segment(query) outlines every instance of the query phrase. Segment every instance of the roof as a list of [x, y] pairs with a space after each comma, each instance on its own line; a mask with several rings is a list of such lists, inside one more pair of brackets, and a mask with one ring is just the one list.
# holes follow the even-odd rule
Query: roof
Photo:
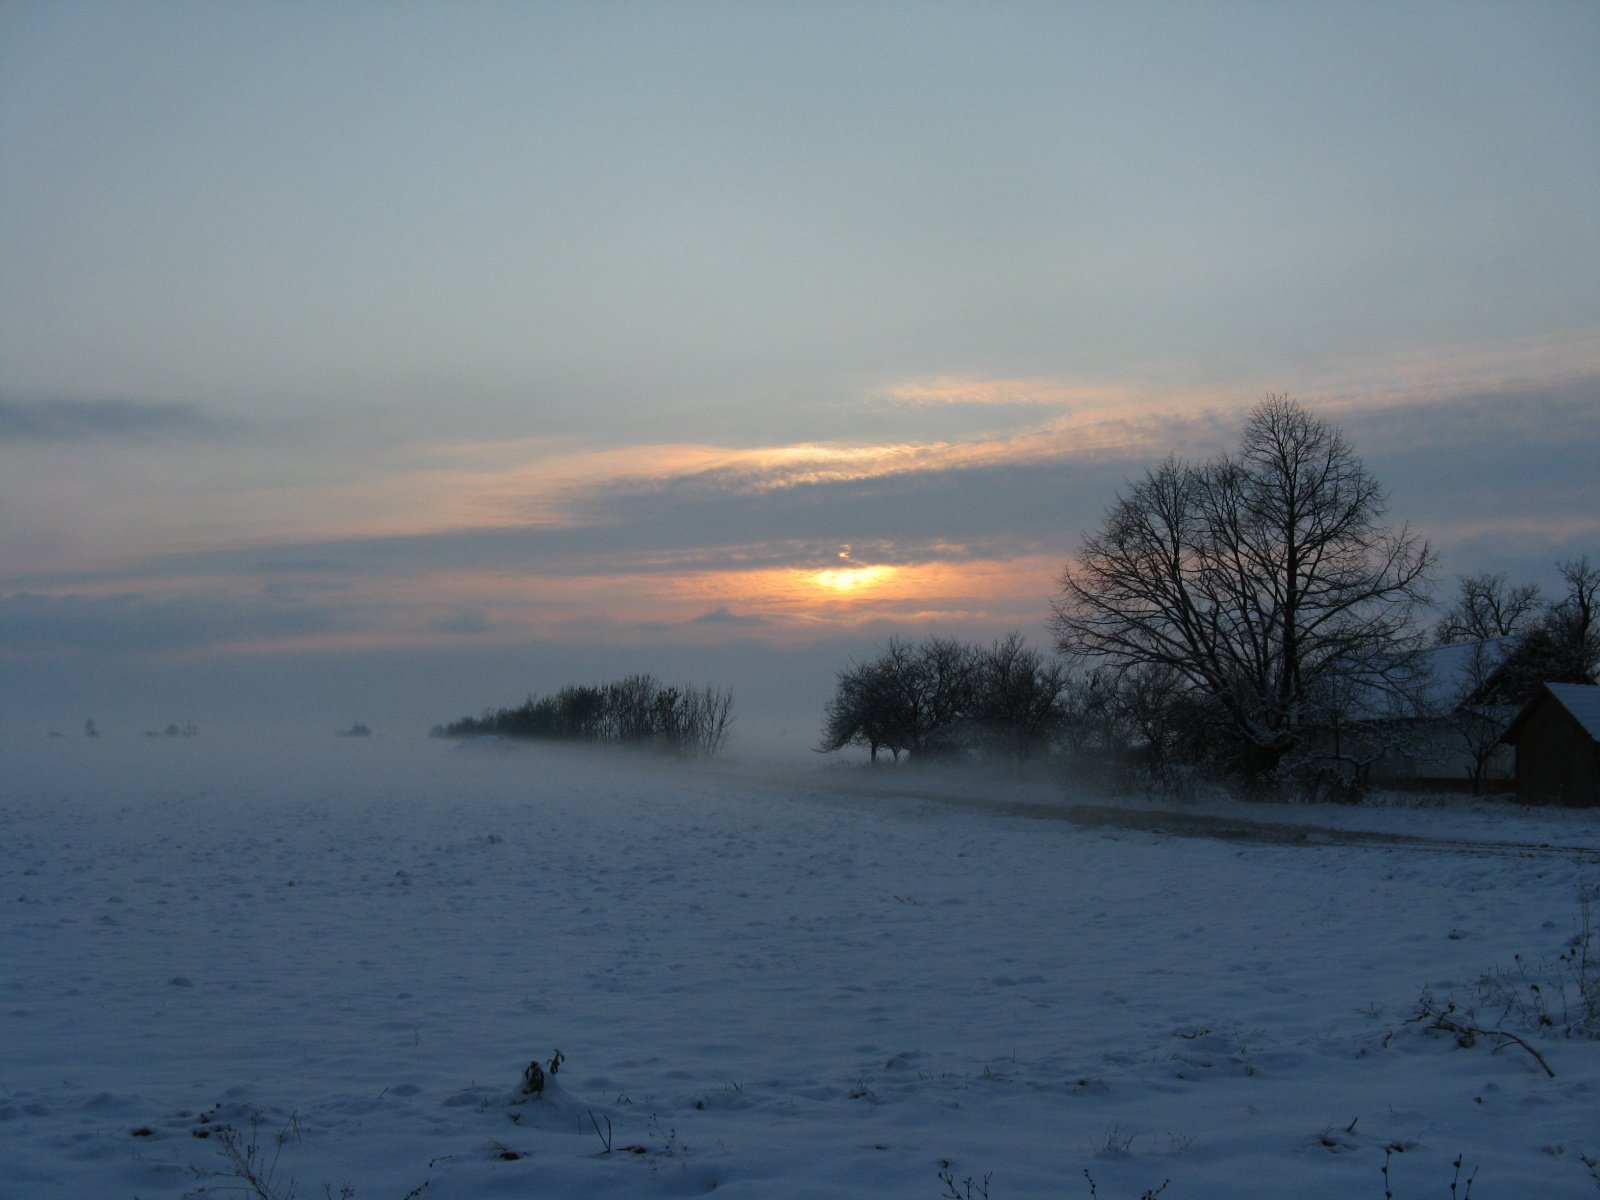
[[1600, 741], [1600, 686], [1565, 683], [1546, 683], [1546, 687], [1578, 721], [1593, 738]]
[[1424, 668], [1428, 677], [1421, 696], [1426, 705], [1437, 710], [1452, 711], [1486, 682], [1488, 678], [1515, 646], [1517, 640], [1513, 637], [1497, 637], [1484, 640], [1445, 644], [1418, 652], [1417, 660]]
[[1485, 683], [1516, 643], [1513, 637], [1501, 637], [1484, 640], [1440, 645], [1377, 661], [1369, 670], [1357, 673], [1346, 681], [1349, 690], [1347, 718], [1356, 720], [1382, 721], [1453, 713]]
[[1522, 709], [1508, 727], [1500, 740], [1514, 743], [1521, 728], [1533, 710], [1550, 697], [1562, 706], [1594, 740], [1600, 741], [1600, 686], [1564, 683], [1543, 683], [1539, 691]]

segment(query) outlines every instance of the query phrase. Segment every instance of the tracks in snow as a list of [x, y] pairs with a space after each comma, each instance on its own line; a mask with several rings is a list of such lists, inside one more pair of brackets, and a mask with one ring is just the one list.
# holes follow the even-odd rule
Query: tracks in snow
[[1161, 835], [1216, 839], [1240, 844], [1311, 847], [1343, 846], [1506, 857], [1558, 858], [1600, 863], [1600, 847], [1440, 838], [1378, 831], [1358, 831], [1319, 826], [1169, 810], [1139, 809], [1110, 805], [1058, 804], [968, 796], [913, 788], [883, 787], [764, 774], [715, 772], [715, 777], [813, 792], [867, 798], [920, 800], [974, 812], [1038, 820], [1063, 821], [1085, 828], [1127, 830]]

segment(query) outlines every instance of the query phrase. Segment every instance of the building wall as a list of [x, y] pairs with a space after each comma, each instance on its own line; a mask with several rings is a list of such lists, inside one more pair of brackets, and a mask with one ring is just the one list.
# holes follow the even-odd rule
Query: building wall
[[[1458, 784], [1463, 791], [1469, 787], [1473, 762], [1460, 733], [1445, 719], [1419, 719], [1394, 724], [1403, 728], [1411, 744], [1410, 751], [1395, 749], [1388, 751], [1371, 767], [1370, 778], [1375, 784], [1402, 787], [1408, 784]], [[1514, 777], [1514, 754], [1510, 746], [1500, 746], [1485, 765], [1483, 784], [1486, 790], [1505, 792]], [[1516, 714], [1514, 709], [1506, 714], [1506, 723]]]
[[1559, 703], [1547, 697], [1528, 716], [1518, 735], [1516, 749], [1517, 798], [1523, 803], [1580, 806], [1600, 806], [1600, 746]]

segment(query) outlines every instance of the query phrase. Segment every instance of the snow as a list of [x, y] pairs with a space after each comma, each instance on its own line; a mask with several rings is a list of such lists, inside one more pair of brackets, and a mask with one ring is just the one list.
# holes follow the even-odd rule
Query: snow
[[[1289, 824], [1553, 847], [1541, 850], [1223, 841], [1019, 815], [1005, 804], [1119, 804], [1039, 782], [917, 778], [744, 763], [708, 770], [551, 749], [396, 739], [204, 738], [8, 741], [0, 779], [0, 1195], [12, 1200], [226, 1195], [225, 1126], [255, 1136], [276, 1167], [275, 1193], [382, 1200], [482, 1197], [933, 1197], [986, 1186], [991, 1200], [1078, 1197], [1130, 1200], [1170, 1179], [1162, 1200], [1383, 1196], [1385, 1147], [1396, 1197], [1446, 1196], [1457, 1154], [1481, 1199], [1595, 1197], [1598, 1187], [1579, 1156], [1600, 1156], [1600, 1042], [1529, 1035], [1557, 1075], [1514, 1046], [1471, 1045], [1407, 1022], [1422, 989], [1463, 998], [1486, 969], [1559, 954], [1576, 931], [1578, 887], [1599, 879], [1600, 813], [1522, 812], [1500, 803], [1370, 810], [1194, 805]], [[520, 1094], [523, 1068], [560, 1050], [566, 1059], [542, 1097]]]

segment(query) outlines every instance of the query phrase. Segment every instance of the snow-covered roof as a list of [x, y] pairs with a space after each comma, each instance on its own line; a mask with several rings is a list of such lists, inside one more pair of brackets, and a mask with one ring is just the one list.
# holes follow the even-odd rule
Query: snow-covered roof
[[[1515, 638], [1501, 637], [1478, 641], [1447, 644], [1416, 651], [1412, 655], [1384, 661], [1368, 673], [1358, 673], [1349, 683], [1347, 719], [1373, 721], [1451, 713], [1468, 700], [1492, 675], [1515, 644]], [[1407, 681], [1398, 688], [1390, 679], [1391, 671]]]
[[1508, 636], [1442, 645], [1419, 652], [1418, 657], [1425, 666], [1428, 678], [1422, 692], [1422, 699], [1429, 707], [1447, 711], [1464, 701], [1500, 663], [1513, 647], [1516, 639]]
[[1545, 687], [1578, 721], [1591, 737], [1600, 742], [1600, 686], [1565, 683], [1545, 683]]

